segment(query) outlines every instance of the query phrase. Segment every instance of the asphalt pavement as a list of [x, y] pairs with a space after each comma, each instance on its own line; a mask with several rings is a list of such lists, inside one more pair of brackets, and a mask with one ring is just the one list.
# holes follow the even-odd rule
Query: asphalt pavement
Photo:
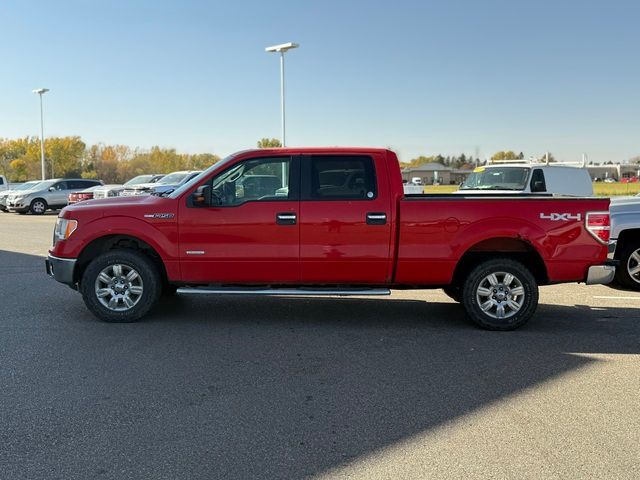
[[105, 324], [88, 313], [78, 293], [46, 277], [43, 258], [51, 242], [55, 214], [37, 217], [3, 213], [0, 222], [0, 479], [140, 479], [461, 478], [597, 478], [640, 479], [640, 293], [617, 291], [604, 286], [569, 285], [542, 287], [539, 311], [529, 324], [516, 332], [486, 332], [466, 321], [462, 308], [438, 290], [396, 292], [388, 298], [345, 299], [202, 297], [165, 298], [150, 316], [136, 324]]

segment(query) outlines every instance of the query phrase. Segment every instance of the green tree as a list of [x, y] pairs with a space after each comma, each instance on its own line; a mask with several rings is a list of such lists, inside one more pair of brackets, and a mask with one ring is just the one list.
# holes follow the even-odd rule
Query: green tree
[[282, 147], [282, 145], [281, 141], [275, 138], [261, 138], [257, 143], [257, 147], [260, 148], [275, 148]]
[[491, 160], [515, 160], [519, 158], [519, 156], [515, 153], [513, 151], [509, 150], [510, 151], [499, 151], [495, 153], [494, 154], [491, 158]]

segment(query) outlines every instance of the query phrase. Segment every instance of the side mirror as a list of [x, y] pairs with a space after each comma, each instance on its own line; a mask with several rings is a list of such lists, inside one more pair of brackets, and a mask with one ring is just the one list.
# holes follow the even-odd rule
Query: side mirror
[[52, 192], [56, 190], [53, 186], [51, 187], [49, 187], [48, 191]]
[[211, 185], [202, 185], [197, 188], [195, 192], [191, 195], [193, 205], [195, 206], [204, 207], [211, 206], [212, 202], [211, 201]]

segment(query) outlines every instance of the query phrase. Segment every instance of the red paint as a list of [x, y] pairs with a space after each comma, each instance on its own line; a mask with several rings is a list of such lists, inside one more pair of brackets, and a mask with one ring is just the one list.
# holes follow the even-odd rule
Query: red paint
[[[607, 254], [606, 237], [608, 233], [608, 199], [570, 199], [534, 197], [440, 196], [404, 197], [397, 156], [388, 150], [360, 148], [284, 148], [247, 151], [239, 154], [228, 163], [216, 166], [201, 182], [175, 199], [160, 197], [119, 197], [82, 203], [65, 208], [61, 216], [78, 220], [78, 228], [68, 240], [56, 244], [50, 254], [75, 259], [90, 242], [107, 235], [127, 235], [144, 241], [156, 251], [164, 263], [170, 280], [192, 284], [369, 284], [393, 286], [443, 286], [450, 282], [458, 262], [467, 253], [473, 250], [495, 252], [533, 250], [544, 260], [550, 282], [584, 281], [589, 266], [604, 264]], [[370, 200], [287, 200], [250, 202], [234, 207], [192, 207], [187, 204], [193, 191], [226, 168], [248, 159], [271, 156], [310, 156], [315, 155], [366, 155], [373, 158], [377, 183], [377, 196]], [[295, 225], [276, 224], [276, 213], [293, 213], [298, 218]], [[366, 224], [367, 213], [386, 214], [386, 225]], [[145, 218], [150, 214], [168, 214], [161, 218]]]

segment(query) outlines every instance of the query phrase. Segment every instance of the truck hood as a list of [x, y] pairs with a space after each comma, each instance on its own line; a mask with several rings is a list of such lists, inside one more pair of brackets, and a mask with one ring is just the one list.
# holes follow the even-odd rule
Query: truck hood
[[145, 212], [148, 210], [150, 214], [158, 213], [160, 209], [173, 209], [173, 207], [171, 199], [155, 196], [147, 196], [113, 197], [89, 200], [70, 205], [64, 208], [60, 215], [66, 218], [72, 217], [76, 213], [80, 215], [95, 214], [96, 216], [113, 215], [117, 215], [133, 216], [134, 212], [137, 217], [139, 212]]
[[612, 198], [610, 205], [610, 210], [612, 214], [617, 213], [622, 213], [633, 212], [640, 213], [640, 197], [621, 197], [617, 198]]

